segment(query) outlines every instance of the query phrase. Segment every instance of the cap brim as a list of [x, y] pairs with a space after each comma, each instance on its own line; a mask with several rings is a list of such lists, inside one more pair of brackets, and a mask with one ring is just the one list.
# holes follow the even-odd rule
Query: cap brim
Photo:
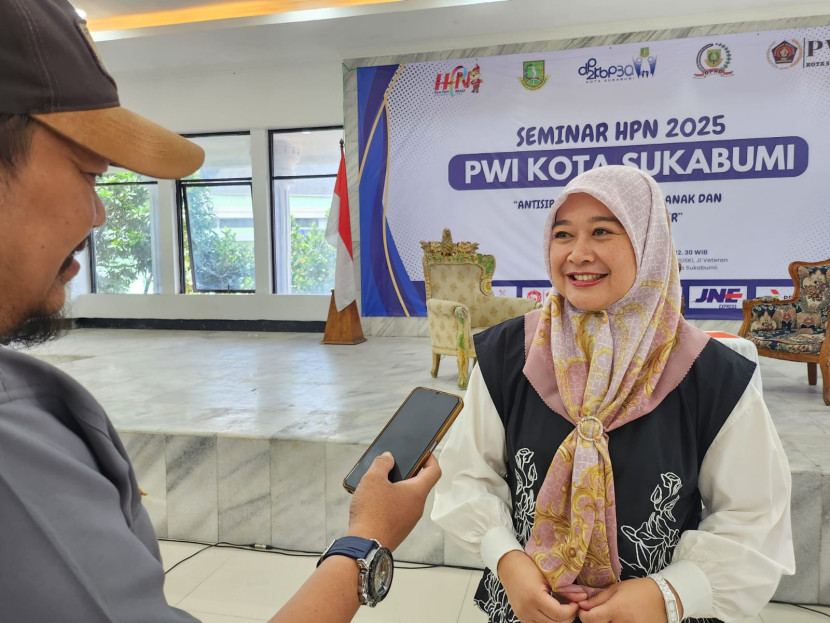
[[74, 111], [30, 115], [56, 132], [107, 159], [113, 164], [151, 177], [173, 179], [186, 177], [200, 168], [204, 160], [204, 152], [202, 148], [189, 140], [139, 115], [121, 107], [115, 107], [83, 111]]

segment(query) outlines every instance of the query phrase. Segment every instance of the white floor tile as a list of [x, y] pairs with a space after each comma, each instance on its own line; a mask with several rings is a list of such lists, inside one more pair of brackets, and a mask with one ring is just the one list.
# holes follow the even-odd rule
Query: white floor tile
[[209, 546], [193, 543], [169, 541], [158, 541], [163, 563], [163, 567], [166, 572], [189, 556], [196, 554], [202, 550]]
[[456, 623], [460, 614], [470, 578], [470, 571], [445, 567], [410, 569], [398, 567], [395, 571], [392, 589], [388, 597], [374, 609], [361, 608], [353, 621], [360, 623], [378, 623], [395, 621], [401, 623]]
[[464, 597], [461, 611], [459, 615], [457, 623], [487, 623], [487, 617], [485, 613], [476, 606], [473, 600], [475, 594], [482, 574], [479, 570], [471, 573], [467, 591]]
[[267, 620], [287, 601], [313, 571], [316, 564], [316, 557], [293, 557], [261, 552], [230, 550], [234, 553], [228, 558], [178, 604], [180, 608], [191, 611]]
[[230, 558], [234, 550], [223, 548], [211, 548], [200, 553], [191, 559], [184, 562], [168, 572], [166, 576], [164, 590], [166, 598], [169, 604], [180, 607], [183, 599], [201, 584]]

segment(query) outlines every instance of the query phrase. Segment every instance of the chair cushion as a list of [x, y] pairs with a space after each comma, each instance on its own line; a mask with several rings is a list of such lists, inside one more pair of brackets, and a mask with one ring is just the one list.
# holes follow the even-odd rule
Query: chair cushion
[[800, 281], [802, 297], [805, 302], [806, 309], [816, 309], [822, 307], [826, 307], [830, 298], [830, 288], [828, 288], [827, 275], [830, 265], [811, 266], [799, 266], [797, 272], [798, 280]]
[[766, 303], [761, 303], [752, 306], [751, 315], [750, 331], [794, 331], [796, 318], [798, 312], [796, 304], [791, 304], [777, 305]]
[[468, 306], [475, 304], [480, 296], [480, 282], [482, 275], [482, 269], [474, 264], [435, 264], [430, 267], [431, 279], [432, 298], [456, 301]]
[[825, 334], [818, 333], [794, 332], [778, 330], [780, 331], [766, 331], [748, 332], [746, 338], [754, 343], [757, 348], [799, 354], [819, 354]]

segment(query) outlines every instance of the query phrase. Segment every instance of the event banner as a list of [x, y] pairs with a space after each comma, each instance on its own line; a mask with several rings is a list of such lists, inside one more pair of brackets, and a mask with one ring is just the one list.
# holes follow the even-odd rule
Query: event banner
[[441, 240], [443, 228], [451, 228], [453, 240], [479, 242], [479, 252], [495, 255], [494, 294], [542, 299], [550, 289], [542, 247], [543, 227], [549, 209], [565, 185], [583, 170], [615, 164], [636, 167], [654, 176], [663, 191], [668, 206], [689, 318], [739, 318], [743, 299], [793, 293], [787, 267], [792, 260], [817, 261], [830, 257], [830, 26], [567, 50], [358, 68], [358, 98], [362, 314], [368, 316], [425, 316], [421, 241]]

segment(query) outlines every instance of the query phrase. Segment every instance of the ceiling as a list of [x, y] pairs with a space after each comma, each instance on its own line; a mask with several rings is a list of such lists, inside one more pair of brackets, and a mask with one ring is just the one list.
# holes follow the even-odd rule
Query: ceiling
[[[568, 38], [622, 32], [830, 14], [829, 0], [806, 2], [802, 0], [631, 0], [490, 0], [480, 4], [472, 0], [265, 0], [251, 1], [213, 0], [73, 0], [85, 12], [92, 27], [97, 19], [198, 7], [206, 11], [221, 5], [229, 10], [255, 5], [288, 8], [278, 13], [155, 27], [92, 32], [109, 70], [116, 74], [167, 71], [198, 71], [212, 68], [304, 63], [339, 62], [344, 59], [476, 47], [494, 44]], [[374, 2], [374, 4], [343, 6], [343, 2]], [[319, 8], [323, 2], [328, 8], [304, 9], [312, 4]]]

